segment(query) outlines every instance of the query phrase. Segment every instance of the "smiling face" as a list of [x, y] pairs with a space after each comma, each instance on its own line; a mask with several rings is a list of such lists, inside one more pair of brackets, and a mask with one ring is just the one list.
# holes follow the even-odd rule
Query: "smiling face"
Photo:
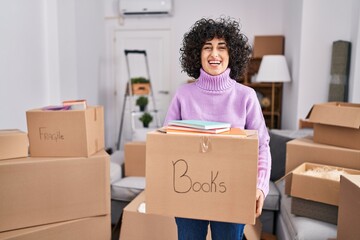
[[209, 74], [215, 76], [220, 74], [224, 72], [228, 67], [229, 61], [229, 57], [228, 48], [226, 43], [224, 39], [220, 39], [216, 37], [209, 41], [206, 41], [201, 51], [201, 62], [203, 70]]

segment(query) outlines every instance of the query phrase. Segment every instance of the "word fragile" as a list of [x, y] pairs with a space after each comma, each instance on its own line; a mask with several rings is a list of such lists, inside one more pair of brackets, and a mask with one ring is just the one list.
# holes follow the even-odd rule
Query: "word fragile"
[[208, 193], [209, 192], [213, 193], [217, 192], [221, 193], [225, 193], [227, 189], [226, 188], [225, 182], [219, 182], [217, 179], [219, 175], [219, 171], [211, 171], [208, 181], [202, 182], [198, 181], [194, 181], [192, 177], [188, 175], [189, 166], [187, 162], [182, 159], [173, 162], [173, 187], [175, 192], [180, 193], [187, 193], [191, 191], [198, 192], [204, 192]]
[[60, 132], [60, 130], [51, 131], [45, 127], [41, 127], [40, 126], [39, 131], [40, 140], [49, 141], [53, 141], [58, 142], [60, 140], [64, 140], [64, 134], [63, 136]]

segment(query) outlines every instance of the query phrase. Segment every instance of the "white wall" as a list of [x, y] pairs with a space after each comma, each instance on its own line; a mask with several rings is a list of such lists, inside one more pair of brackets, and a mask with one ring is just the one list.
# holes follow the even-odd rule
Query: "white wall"
[[[285, 54], [291, 63], [292, 77], [292, 83], [284, 85], [283, 114], [282, 128], [293, 129], [297, 129], [298, 118], [305, 118], [310, 109], [313, 104], [328, 101], [329, 84], [331, 75], [330, 74], [332, 43], [338, 40], [352, 41], [353, 48], [359, 40], [353, 30], [359, 31], [353, 26], [354, 16], [359, 8], [359, 4], [355, 4], [356, 0], [318, 0], [316, 1], [306, 0], [288, 3], [287, 9], [290, 10], [284, 15], [288, 15], [290, 21], [284, 21], [285, 29], [286, 43], [291, 45], [290, 48], [287, 44]], [[354, 68], [351, 68], [351, 94], [350, 101], [355, 102], [359, 95], [360, 91], [356, 91], [354, 87], [359, 84], [353, 74]], [[352, 61], [357, 60], [354, 54]]]
[[297, 108], [299, 100], [299, 93], [298, 91], [300, 83], [299, 84], [300, 68], [301, 43], [302, 15], [302, 1], [288, 1], [285, 3], [286, 7], [285, 8], [284, 19], [286, 19], [286, 23], [284, 23], [285, 47], [285, 53], [288, 63], [290, 73], [292, 78], [291, 82], [283, 84], [283, 88], [282, 121], [282, 128], [287, 129], [296, 129], [295, 125], [298, 119]]
[[0, 47], [1, 51], [0, 58], [0, 129], [17, 128], [27, 132], [25, 110], [44, 106], [60, 104], [62, 100], [84, 98], [91, 104], [99, 104], [99, 63], [104, 54], [104, 2], [97, 0], [81, 0], [76, 1], [70, 0], [2, 0], [0, 4]]
[[25, 112], [27, 109], [37, 107], [44, 103], [48, 103], [49, 97], [47, 94], [52, 83], [46, 77], [45, 67], [48, 55], [46, 51], [47, 40], [46, 35], [48, 30], [45, 23], [47, 7], [42, 0], [26, 1], [28, 0], [10, 0], [8, 1], [0, 1], [0, 30], [1, 34], [0, 41], [0, 50], [1, 48], [0, 60], [0, 128], [20, 128], [26, 131], [26, 125]]
[[351, 102], [360, 103], [360, 1], [353, 0], [352, 5], [352, 10], [351, 15], [352, 19], [351, 22], [351, 33], [352, 51], [350, 71], [349, 94], [349, 98]]

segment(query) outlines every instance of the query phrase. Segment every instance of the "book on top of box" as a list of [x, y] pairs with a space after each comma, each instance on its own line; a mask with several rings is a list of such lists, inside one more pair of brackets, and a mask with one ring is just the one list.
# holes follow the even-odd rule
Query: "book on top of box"
[[197, 120], [174, 120], [169, 122], [169, 125], [171, 125], [187, 127], [199, 129], [213, 129], [226, 128], [230, 128], [231, 126], [231, 124], [230, 123], [220, 122], [211, 121]]
[[70, 109], [73, 110], [84, 110], [88, 107], [87, 106], [86, 100], [82, 99], [78, 100], [69, 100], [63, 101], [63, 105], [66, 106], [70, 106]]
[[174, 125], [170, 125], [166, 127], [166, 132], [170, 132], [168, 133], [175, 132], [184, 132], [201, 133], [205, 133], [216, 134], [228, 131], [231, 129], [227, 127], [225, 128], [205, 129], [199, 129], [195, 128], [178, 126]]
[[234, 128], [214, 129], [198, 129], [182, 127], [172, 126], [167, 126], [159, 129], [157, 130], [164, 133], [173, 134], [200, 134], [221, 135], [231, 135], [236, 136], [245, 137], [249, 136], [249, 132], [246, 132], [245, 130], [238, 128]]
[[87, 109], [87, 105], [86, 100], [80, 99], [82, 100], [67, 100], [62, 102], [62, 104], [58, 105], [51, 105], [43, 107], [42, 110], [56, 111], [67, 110], [85, 110]]

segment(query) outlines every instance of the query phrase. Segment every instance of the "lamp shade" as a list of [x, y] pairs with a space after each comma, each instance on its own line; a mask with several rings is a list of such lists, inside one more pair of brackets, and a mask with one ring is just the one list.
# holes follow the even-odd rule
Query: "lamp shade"
[[290, 82], [291, 80], [287, 64], [286, 59], [284, 55], [265, 55], [262, 59], [256, 79], [257, 82]]

